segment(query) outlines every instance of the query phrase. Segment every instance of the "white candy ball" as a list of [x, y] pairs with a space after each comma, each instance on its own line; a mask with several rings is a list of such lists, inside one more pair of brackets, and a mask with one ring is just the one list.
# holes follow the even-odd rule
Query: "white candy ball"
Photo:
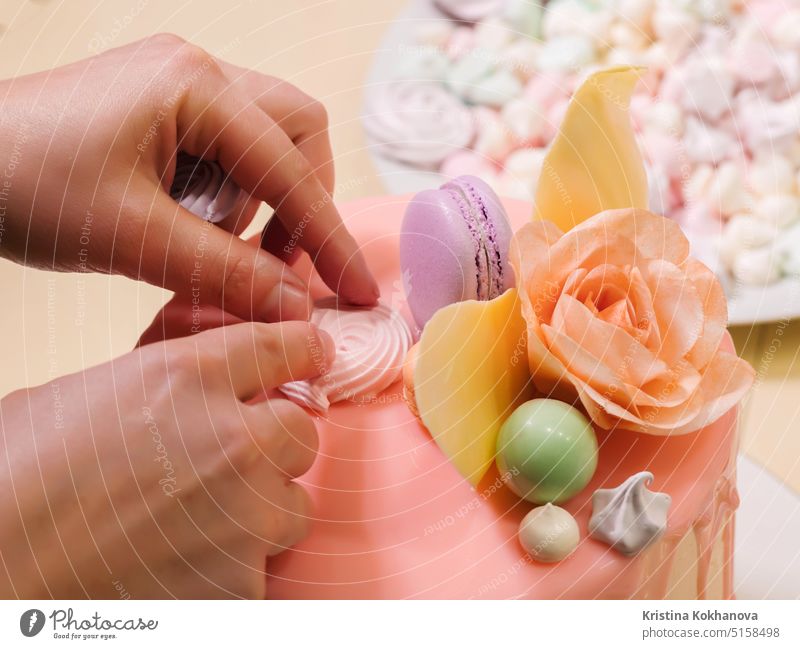
[[577, 547], [580, 540], [580, 535], [577, 523], [571, 514], [561, 507], [549, 503], [543, 506], [535, 508], [524, 517], [520, 525], [518, 534], [520, 543], [525, 551], [534, 559], [541, 562], [550, 563], [561, 561], [572, 553]]

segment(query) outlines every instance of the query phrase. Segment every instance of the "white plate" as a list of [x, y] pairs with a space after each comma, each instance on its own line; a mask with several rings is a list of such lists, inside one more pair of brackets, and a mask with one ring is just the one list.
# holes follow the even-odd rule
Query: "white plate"
[[[792, 278], [764, 287], [734, 286], [729, 277], [722, 277], [723, 283], [728, 297], [729, 325], [749, 325], [794, 319], [800, 317], [800, 280]], [[429, 0], [413, 0], [391, 25], [378, 48], [367, 81], [366, 92], [374, 84], [393, 78], [398, 62], [398, 57], [414, 43], [414, 27], [427, 20], [447, 17], [436, 9]], [[439, 186], [443, 180], [439, 173], [415, 168], [386, 158], [377, 153], [375, 147], [370, 147], [370, 154], [387, 190], [393, 194], [410, 193]]]

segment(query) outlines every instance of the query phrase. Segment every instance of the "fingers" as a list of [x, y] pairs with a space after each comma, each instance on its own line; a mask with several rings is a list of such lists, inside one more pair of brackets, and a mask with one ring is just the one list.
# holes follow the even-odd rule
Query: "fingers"
[[311, 499], [303, 486], [295, 482], [289, 482], [285, 487], [283, 506], [275, 515], [283, 518], [282, 525], [269, 525], [271, 532], [266, 556], [274, 556], [296, 544], [307, 536], [312, 522], [309, 515], [312, 510]]
[[272, 322], [283, 320], [307, 320], [312, 308], [305, 283], [283, 262], [217, 227], [199, 219], [175, 203], [166, 192], [157, 188], [152, 211], [157, 217], [147, 219], [141, 250], [124, 250], [119, 253], [131, 257], [126, 265], [138, 265], [138, 276], [147, 281], [175, 291], [185, 299], [220, 308], [242, 319]]
[[334, 172], [333, 157], [328, 130], [327, 112], [321, 103], [288, 82], [217, 59], [220, 67], [230, 81], [249, 95], [254, 102], [284, 131], [306, 158], [326, 191], [332, 195], [334, 188]]
[[243, 322], [243, 320], [219, 308], [208, 305], [196, 304], [181, 295], [177, 295], [165, 305], [145, 331], [141, 335], [136, 347], [175, 338], [180, 338], [211, 329]]
[[280, 472], [288, 478], [295, 478], [301, 476], [311, 468], [318, 450], [318, 437], [315, 424], [311, 416], [299, 406], [287, 400], [276, 398], [249, 407], [253, 411], [256, 422], [256, 440], [266, 459]]
[[216, 82], [212, 82], [213, 74], [209, 74], [209, 82], [192, 87], [178, 114], [178, 136], [179, 146], [194, 155], [217, 159], [239, 186], [252, 195], [272, 205], [287, 231], [300, 230], [302, 239], [301, 245], [311, 256], [320, 275], [329, 287], [350, 303], [367, 305], [375, 303], [380, 294], [378, 288], [355, 241], [344, 226], [330, 196], [315, 173], [311, 164], [274, 120], [228, 82], [221, 72]]
[[212, 380], [216, 377], [230, 382], [237, 397], [245, 401], [258, 394], [287, 382], [315, 377], [326, 371], [335, 356], [335, 345], [329, 335], [306, 322], [283, 322], [275, 324], [245, 323], [204, 332], [187, 339], [203, 352], [207, 362], [207, 374]]
[[280, 219], [273, 215], [266, 225], [260, 239], [260, 244], [263, 249], [285, 263], [289, 265], [293, 264], [297, 259], [301, 251], [300, 247], [290, 233], [286, 229]]

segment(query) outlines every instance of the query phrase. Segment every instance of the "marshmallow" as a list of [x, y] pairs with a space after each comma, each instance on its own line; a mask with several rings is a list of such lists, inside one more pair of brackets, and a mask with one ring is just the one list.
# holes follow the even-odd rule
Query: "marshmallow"
[[478, 83], [495, 71], [494, 55], [484, 50], [474, 50], [457, 61], [449, 71], [447, 82], [451, 89], [459, 96], [469, 101], [471, 92]]
[[792, 50], [800, 49], [800, 8], [792, 8], [782, 14], [779, 20], [775, 21], [770, 27], [770, 35], [777, 46]]
[[486, 180], [491, 177], [497, 175], [497, 170], [494, 164], [487, 158], [472, 151], [461, 151], [448, 156], [444, 161], [439, 171], [444, 177], [453, 178], [464, 175], [472, 175]]
[[779, 230], [773, 224], [767, 223], [749, 214], [736, 214], [725, 224], [720, 244], [720, 259], [728, 267], [732, 267], [736, 259], [741, 252], [761, 248], [772, 244], [778, 235]]
[[738, 32], [734, 40], [733, 45], [729, 50], [729, 66], [739, 82], [743, 84], [756, 85], [764, 83], [773, 78], [777, 71], [777, 63], [775, 59], [773, 47], [755, 27], [750, 25]]
[[795, 189], [795, 168], [786, 157], [778, 154], [763, 154], [757, 156], [749, 168], [748, 179], [749, 185], [753, 191], [762, 196], [771, 193], [792, 193]]
[[444, 20], [432, 20], [418, 26], [415, 30], [415, 39], [418, 44], [442, 49], [445, 48], [453, 33], [454, 29], [453, 25], [450, 21]]
[[449, 62], [445, 54], [439, 49], [429, 46], [420, 46], [403, 52], [398, 58], [395, 67], [396, 79], [411, 79], [437, 81], [445, 80], [449, 67]]
[[475, 152], [484, 157], [495, 161], [500, 162], [508, 155], [515, 143], [513, 134], [494, 111], [484, 108], [477, 108], [474, 113], [477, 124], [477, 133], [474, 148]]
[[664, 43], [671, 56], [676, 57], [680, 56], [694, 43], [700, 27], [699, 21], [695, 15], [669, 3], [659, 3], [652, 16], [652, 24], [653, 30], [658, 39]]
[[718, 57], [711, 58], [707, 57], [694, 56], [687, 59], [680, 74], [683, 84], [683, 106], [686, 110], [695, 112], [704, 118], [713, 122], [717, 120], [732, 109], [732, 102], [735, 80], [722, 59]]
[[629, 52], [637, 52], [646, 49], [650, 43], [650, 39], [646, 33], [641, 30], [641, 28], [623, 21], [616, 21], [610, 27], [608, 35], [608, 42], [612, 47], [621, 48]]
[[541, 142], [546, 125], [546, 118], [541, 108], [529, 100], [520, 98], [511, 101], [502, 108], [501, 113], [502, 118], [517, 140], [524, 143]]
[[474, 31], [467, 27], [457, 27], [453, 32], [447, 45], [447, 54], [450, 59], [454, 61], [459, 59], [469, 54], [474, 45]]
[[719, 166], [714, 173], [708, 188], [707, 201], [721, 214], [727, 216], [746, 210], [750, 207], [751, 199], [744, 184], [742, 171], [737, 164], [731, 161], [726, 161]]
[[772, 102], [753, 91], [747, 90], [740, 93], [737, 99], [736, 114], [738, 122], [741, 126], [744, 138], [750, 149], [754, 151], [762, 147], [772, 147], [783, 148], [791, 145], [800, 128], [800, 113], [794, 100], [788, 100], [781, 102]]
[[503, 18], [509, 26], [517, 32], [528, 37], [537, 39], [541, 37], [543, 14], [542, 2], [538, 0], [506, 0], [505, 6], [502, 13]]
[[692, 161], [702, 163], [718, 163], [738, 153], [739, 145], [735, 138], [727, 132], [704, 123], [694, 117], [687, 118], [683, 141], [683, 146], [686, 153]]
[[781, 260], [781, 269], [784, 275], [791, 276], [800, 280], [800, 222], [783, 231], [777, 242], [777, 246]]
[[539, 52], [537, 63], [539, 68], [545, 72], [574, 72], [595, 61], [596, 53], [592, 40], [582, 35], [576, 34], [556, 37], [548, 40]]
[[517, 181], [530, 182], [535, 183], [539, 176], [544, 163], [544, 160], [547, 152], [547, 148], [523, 148], [512, 152], [507, 158], [504, 165], [505, 172]]
[[644, 120], [646, 127], [675, 137], [681, 136], [684, 129], [684, 122], [683, 113], [678, 105], [669, 101], [659, 101], [650, 105]]
[[753, 250], [743, 251], [739, 253], [732, 263], [731, 270], [735, 278], [745, 284], [757, 286], [770, 284], [780, 279], [784, 256], [772, 247], [766, 247]]
[[507, 24], [497, 19], [490, 18], [476, 25], [474, 33], [476, 47], [486, 49], [492, 51], [500, 51], [506, 46], [510, 44], [515, 37], [514, 33]]
[[785, 228], [800, 219], [800, 197], [790, 194], [770, 194], [759, 199], [755, 204], [753, 211], [754, 216], [767, 223], [772, 224], [780, 228]]
[[605, 42], [610, 24], [614, 17], [612, 12], [604, 8], [579, 0], [554, 0], [548, 3], [543, 19], [543, 33], [547, 39], [568, 36], [579, 36], [588, 39], [591, 44], [601, 44]]
[[476, 104], [498, 107], [502, 106], [521, 94], [523, 87], [521, 82], [511, 71], [501, 68], [476, 83], [467, 94], [468, 99]]
[[518, 39], [512, 43], [501, 52], [499, 63], [500, 66], [511, 71], [522, 81], [526, 81], [538, 73], [536, 66], [540, 45], [528, 39]]
[[623, 20], [629, 25], [637, 29], [643, 33], [649, 33], [651, 27], [650, 23], [652, 14], [655, 8], [655, 0], [615, 0], [614, 5], [617, 16]]

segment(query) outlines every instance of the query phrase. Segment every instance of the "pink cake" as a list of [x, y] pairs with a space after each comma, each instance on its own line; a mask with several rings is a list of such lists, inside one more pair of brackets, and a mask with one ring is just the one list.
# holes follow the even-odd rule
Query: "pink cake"
[[[663, 437], [617, 430], [610, 433], [595, 428], [599, 445], [599, 467], [587, 487], [563, 506], [578, 520], [580, 543], [572, 555], [556, 564], [537, 563], [521, 548], [517, 536], [520, 521], [532, 509], [506, 486], [494, 466], [474, 489], [456, 470], [403, 400], [400, 381], [367, 403], [339, 402], [317, 420], [320, 442], [319, 455], [312, 469], [301, 480], [313, 498], [315, 518], [309, 538], [268, 562], [267, 595], [272, 598], [732, 598], [733, 519], [738, 502], [736, 488], [737, 416], [736, 407], [704, 429], [688, 435]], [[651, 488], [672, 498], [665, 535], [638, 555], [627, 557], [587, 534], [595, 490], [614, 487], [641, 470], [656, 476]], [[382, 287], [382, 300], [413, 322], [404, 301], [397, 241], [408, 197], [384, 197], [353, 202], [341, 208], [346, 225], [359, 242]], [[531, 205], [515, 201], [504, 201], [514, 231], [530, 220]], [[298, 268], [320, 297], [328, 292], [313, 275], [309, 266]], [[722, 343], [732, 349], [729, 337]]]

